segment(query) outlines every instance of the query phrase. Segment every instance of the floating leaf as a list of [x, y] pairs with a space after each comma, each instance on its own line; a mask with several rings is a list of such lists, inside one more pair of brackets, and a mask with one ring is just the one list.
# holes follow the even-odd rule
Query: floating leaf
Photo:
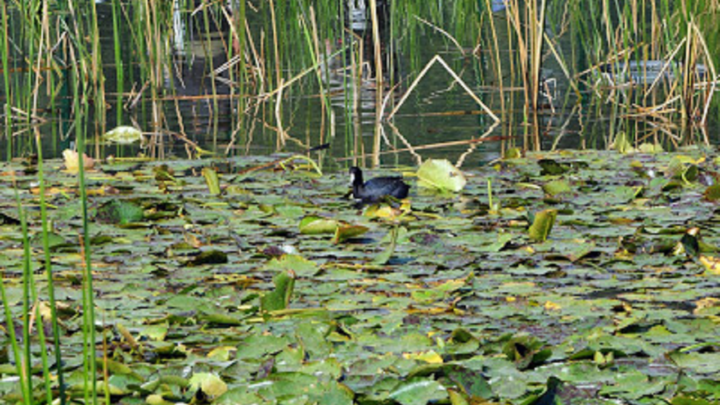
[[273, 279], [275, 289], [271, 292], [261, 297], [261, 307], [263, 311], [272, 311], [285, 309], [289, 304], [294, 288], [296, 274], [291, 270], [279, 272]]
[[629, 140], [627, 135], [624, 131], [617, 134], [614, 142], [614, 146], [615, 150], [622, 154], [627, 154], [634, 153], [635, 150]]
[[546, 347], [546, 344], [533, 336], [521, 335], [509, 339], [505, 344], [503, 348], [503, 353], [507, 356], [509, 360], [513, 361], [519, 369], [527, 369], [541, 364], [552, 355], [552, 350]]
[[367, 207], [362, 215], [369, 218], [378, 218], [387, 219], [391, 220], [400, 218], [404, 214], [410, 211], [409, 207], [404, 205], [400, 208], [396, 208], [390, 205], [386, 204], [374, 204]]
[[389, 237], [390, 235], [390, 243], [382, 253], [375, 257], [373, 261], [374, 264], [383, 265], [387, 263], [390, 259], [394, 253], [397, 241], [398, 233], [398, 227], [393, 227], [390, 232]]
[[[75, 174], [79, 172], [79, 157], [78, 152], [71, 150], [67, 149], [63, 151], [64, 162], [66, 170], [71, 174]], [[89, 170], [94, 168], [95, 164], [95, 160], [89, 157], [85, 154], [83, 154], [84, 168], [85, 170]]]
[[369, 228], [364, 226], [358, 225], [343, 224], [337, 227], [333, 241], [335, 243], [340, 243], [348, 239], [356, 237], [361, 235], [367, 232]]
[[661, 153], [664, 151], [662, 145], [655, 143], [642, 143], [638, 148], [638, 149], [641, 153], [654, 154]]
[[227, 384], [216, 374], [202, 372], [193, 374], [189, 381], [189, 389], [193, 391], [201, 390], [208, 398], [215, 398], [225, 393], [228, 389]]
[[699, 260], [703, 265], [708, 273], [715, 275], [720, 275], [720, 259], [715, 257], [707, 256], [699, 256]]
[[544, 242], [549, 236], [556, 219], [558, 211], [553, 209], [549, 209], [540, 212], [536, 214], [533, 222], [529, 230], [529, 235], [532, 240], [536, 242]]
[[539, 159], [538, 164], [541, 168], [541, 175], [559, 175], [567, 172], [569, 169], [568, 165], [560, 163], [553, 159]]
[[565, 193], [569, 193], [572, 191], [569, 183], [565, 180], [555, 180], [547, 183], [542, 186], [545, 193], [551, 197], [554, 197], [560, 194]]
[[403, 405], [423, 405], [429, 403], [435, 402], [448, 398], [447, 390], [442, 385], [435, 381], [422, 379], [422, 380], [411, 381], [402, 385], [397, 389], [391, 392], [389, 396], [392, 399]]
[[319, 216], [311, 215], [303, 218], [300, 222], [299, 229], [302, 234], [307, 234], [311, 235], [318, 234], [334, 233], [338, 227], [339, 223], [335, 220]]
[[517, 159], [522, 157], [523, 155], [522, 151], [520, 148], [514, 147], [516, 148], [511, 148], [507, 149], [504, 156], [502, 157], [505, 159]]
[[717, 202], [720, 198], [720, 184], [716, 184], [709, 186], [705, 191], [703, 195], [704, 195], [705, 200], [712, 202]]
[[287, 254], [283, 253], [280, 257], [274, 258], [262, 269], [265, 271], [291, 271], [295, 274], [301, 277], [313, 277], [319, 270], [318, 265], [314, 262], [296, 254]]
[[216, 170], [208, 167], [202, 168], [202, 174], [205, 179], [210, 195], [219, 195], [221, 192], [218, 175]]
[[187, 265], [194, 266], [198, 266], [208, 264], [223, 264], [228, 262], [228, 257], [226, 253], [222, 251], [218, 250], [208, 250], [200, 253], [189, 261]]
[[417, 173], [420, 187], [430, 188], [442, 191], [460, 192], [465, 186], [467, 181], [463, 173], [447, 160], [443, 159], [441, 160], [429, 159], [422, 164]]
[[106, 222], [120, 224], [124, 225], [141, 221], [144, 217], [144, 211], [140, 206], [130, 201], [124, 200], [113, 199], [99, 207], [97, 213], [97, 218]]
[[141, 131], [133, 127], [129, 126], [119, 126], [107, 132], [103, 135], [103, 139], [108, 142], [110, 142], [125, 145], [129, 145], [135, 143], [140, 142], [144, 140], [143, 135]]

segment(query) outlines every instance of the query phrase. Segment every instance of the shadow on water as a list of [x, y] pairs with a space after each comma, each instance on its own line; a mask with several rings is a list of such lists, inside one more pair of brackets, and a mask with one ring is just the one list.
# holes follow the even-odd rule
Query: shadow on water
[[[494, 54], [482, 44], [473, 49], [463, 48], [448, 32], [428, 21], [414, 21], [423, 27], [417, 48], [404, 49], [392, 35], [391, 0], [378, 0], [378, 26], [383, 45], [380, 51], [381, 65], [376, 64], [369, 1], [351, 0], [343, 3], [344, 32], [339, 40], [318, 40], [322, 45], [316, 75], [312, 61], [295, 61], [290, 53], [281, 57], [292, 59], [275, 72], [268, 68], [241, 87], [232, 72], [239, 64], [233, 56], [232, 20], [222, 19], [222, 13], [216, 13], [208, 20], [201, 2], [192, 8], [176, 0], [173, 13], [170, 63], [163, 68], [163, 88], [159, 95], [163, 122], [153, 123], [147, 81], [141, 68], [134, 63], [124, 67], [124, 77], [134, 79], [124, 86], [120, 105], [115, 97], [107, 97], [108, 111], [104, 125], [88, 124], [91, 137], [100, 128], [131, 124], [160, 135], [162, 154], [137, 147], [99, 147], [101, 154], [172, 156], [187, 157], [189, 143], [222, 154], [268, 154], [279, 151], [297, 152], [328, 141], [332, 147], [323, 158], [325, 165], [415, 165], [422, 159], [443, 157], [465, 166], [478, 166], [501, 156], [508, 147], [517, 146], [529, 150], [545, 150], [557, 148], [604, 148], [611, 144], [615, 133], [624, 132], [636, 139], [663, 142], [668, 149], [681, 144], [687, 139], [708, 139], [705, 129], [717, 127], [712, 115], [707, 126], [689, 127], [656, 110], [644, 111], [618, 106], [622, 103], [631, 104], [640, 97], [654, 97], [661, 103], [666, 80], [685, 70], [681, 65], [656, 61], [585, 66], [581, 57], [572, 62], [580, 73], [579, 88], [571, 88], [563, 67], [550, 56], [543, 63], [538, 110], [528, 114], [520, 88], [506, 85], [508, 73], [496, 74], [495, 64], [512, 65], [512, 51]], [[42, 133], [54, 141], [44, 143], [45, 157], [55, 157], [71, 144], [73, 127], [66, 87], [61, 89], [56, 107], [43, 113]], [[267, 19], [261, 16], [262, 10], [250, 9], [247, 26], [249, 71], [262, 67], [255, 57], [271, 58], [273, 36]], [[97, 6], [107, 94], [116, 94], [112, 4], [100, 1]], [[490, 4], [496, 26], [507, 25], [506, 2], [494, 0]], [[435, 65], [429, 68], [406, 99], [402, 98], [425, 65], [436, 55], [447, 63], [448, 69]], [[0, 149], [12, 148], [14, 156], [33, 152], [31, 142], [10, 144], [6, 138], [0, 142]], [[461, 84], [465, 85], [502, 119], [498, 125], [472, 98]], [[498, 29], [498, 49], [513, 49], [511, 35]], [[15, 140], [31, 131], [21, 121], [11, 129]], [[309, 46], [308, 38], [283, 38], [303, 50]], [[706, 81], [707, 68], [701, 64], [696, 65], [697, 81]], [[294, 82], [278, 94], [274, 76], [282, 77], [282, 83]], [[379, 109], [385, 114], [397, 110], [392, 120], [376, 120]], [[379, 67], [383, 72], [383, 87], [378, 90], [375, 78]], [[560, 52], [572, 53], [569, 42], [562, 38]], [[124, 53], [133, 55], [132, 44], [129, 40], [121, 46]], [[309, 27], [315, 22], [305, 14], [300, 21]], [[49, 104], [47, 97], [40, 96], [39, 105]], [[116, 117], [118, 107], [123, 110], [119, 123]], [[230, 16], [234, 8], [227, 5], [225, 12]], [[383, 105], [377, 105], [380, 90]], [[21, 68], [12, 75], [24, 75]]]

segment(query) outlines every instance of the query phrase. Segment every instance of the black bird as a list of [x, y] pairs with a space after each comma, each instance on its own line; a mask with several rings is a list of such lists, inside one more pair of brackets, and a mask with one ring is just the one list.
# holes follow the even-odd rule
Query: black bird
[[379, 177], [371, 179], [366, 182], [363, 181], [363, 177], [362, 170], [357, 167], [351, 167], [349, 171], [351, 177], [352, 193], [354, 198], [365, 203], [370, 202], [376, 202], [381, 200], [386, 197], [392, 197], [398, 199], [402, 199], [407, 197], [410, 186], [403, 181], [401, 177]]

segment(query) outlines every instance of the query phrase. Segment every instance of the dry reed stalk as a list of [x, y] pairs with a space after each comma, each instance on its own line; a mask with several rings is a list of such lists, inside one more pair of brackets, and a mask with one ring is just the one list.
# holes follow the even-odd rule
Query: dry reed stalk
[[415, 19], [427, 25], [445, 36], [453, 43], [463, 56], [467, 53], [465, 51], [458, 42], [454, 37], [444, 30], [424, 19], [416, 15], [412, 15]]
[[529, 27], [532, 29], [531, 41], [532, 61], [530, 65], [532, 77], [532, 88], [530, 89], [533, 103], [532, 108], [538, 110], [538, 99], [540, 87], [540, 71], [542, 64], [542, 50], [544, 42], [544, 31], [546, 0], [542, 0], [539, 19], [537, 16], [537, 0], [533, 0], [529, 2], [532, 6], [529, 10], [529, 16], [532, 22]]
[[275, 108], [274, 112], [278, 130], [278, 140], [277, 149], [279, 150], [286, 145], [286, 141], [285, 136], [285, 132], [283, 128], [282, 123], [281, 105], [284, 86], [283, 85], [283, 80], [284, 79], [280, 78], [280, 82], [278, 83], [279, 93], [277, 94]]
[[[288, 87], [308, 74], [313, 72], [317, 70], [321, 63], [317, 63], [312, 66], [308, 68], [289, 80], [284, 82], [277, 88], [269, 92], [264, 94], [260, 93], [257, 97], [259, 101], [263, 102], [272, 97], [283, 91], [283, 89]], [[343, 52], [347, 48], [344, 48], [332, 54], [331, 57], [333, 57]]]
[[[247, 19], [244, 22], [246, 34], [246, 42], [249, 46], [251, 51], [250, 53], [255, 61], [255, 69], [252, 71], [258, 71], [261, 73], [256, 73], [255, 76], [260, 84], [258, 91], [259, 95], [264, 92], [264, 65], [261, 58], [259, 56], [253, 40], [252, 34]], [[252, 66], [252, 64], [248, 60], [248, 65]]]
[[[519, 4], [517, 0], [508, 0], [506, 6], [506, 18], [509, 24], [514, 30], [516, 35], [515, 38], [517, 42], [517, 52], [520, 65], [520, 70], [523, 83], [523, 87], [525, 91], [525, 106], [528, 106], [531, 102], [529, 95], [529, 69], [528, 64], [529, 60], [528, 53], [528, 47], [526, 43], [526, 35], [523, 34], [522, 24], [520, 18]], [[508, 46], [511, 47], [511, 41], [508, 41]], [[515, 71], [511, 66], [511, 72]], [[512, 53], [512, 48], [508, 50]], [[510, 58], [511, 62], [514, 58]]]
[[[455, 167], [460, 167], [463, 165], [464, 161], [477, 147], [481, 142], [472, 142], [466, 151], [458, 157], [458, 159], [455, 164]], [[495, 131], [495, 129], [499, 126], [499, 122], [495, 122], [481, 135], [478, 139], [488, 138], [491, 133]]]
[[320, 47], [318, 35], [318, 29], [314, 9], [311, 5], [309, 9], [311, 30], [314, 51], [315, 61], [314, 60], [315, 65], [318, 65], [317, 74], [319, 89], [320, 89], [321, 109], [320, 142], [321, 144], [325, 142], [325, 132], [327, 116], [327, 112], [332, 110], [326, 98], [326, 93], [321, 76], [320, 66], [324, 63], [326, 64], [326, 69], [328, 63], [327, 59], [323, 61], [321, 58]]
[[501, 121], [474, 93], [465, 83], [447, 64], [437, 53], [426, 65], [415, 80], [412, 83], [394, 109], [393, 109], [387, 118], [389, 121], [402, 106], [414, 89], [435, 63], [439, 63], [480, 107], [496, 122]]
[[676, 47], [665, 60], [666, 61], [663, 65], [659, 73], [643, 96], [643, 98], [648, 97], [657, 84], [663, 77], [663, 75], [670, 65], [678, 52], [679, 52], [683, 45], [687, 42], [687, 38], [683, 38], [680, 42]]
[[383, 98], [383, 89], [384, 83], [382, 62], [381, 41], [379, 30], [379, 24], [377, 12], [377, 0], [370, 0], [370, 7], [372, 28], [372, 32], [374, 48], [375, 75], [376, 87], [376, 116], [380, 116], [379, 108], [381, 107]]
[[574, 105], [572, 111], [568, 115], [564, 123], [560, 128], [559, 135], [555, 137], [553, 144], [550, 150], [552, 151], [556, 151], [559, 143], [566, 133], [566, 130], [569, 125], [571, 120], [580, 109], [582, 105], [578, 104]]
[[415, 150], [412, 144], [401, 134], [399, 130], [392, 122], [387, 122], [396, 137], [406, 146], [406, 148], [410, 153], [416, 159], [416, 163], [418, 166], [422, 164], [422, 158]]
[[485, 0], [486, 8], [488, 12], [489, 16], [488, 20], [490, 24], [493, 43], [493, 58], [495, 61], [494, 65], [496, 66], [496, 75], [498, 79], [498, 84], [500, 96], [500, 100], [501, 114], [505, 114], [506, 110], [505, 105], [505, 98], [504, 91], [502, 61], [500, 55], [499, 44], [493, 16], [492, 15], [492, 6], [490, 2], [492, 0]]
[[[718, 78], [717, 79], [717, 74], [712, 57], [705, 41], [697, 25], [694, 23], [692, 27], [696, 34], [697, 39], [701, 46], [705, 56], [706, 65], [710, 72], [712, 83], [703, 111], [702, 117], [700, 123], [703, 127], [707, 122], [707, 116], [710, 106], [710, 104], [714, 96], [716, 86]], [[704, 132], [706, 145], [710, 143], [706, 133]]]
[[545, 41], [549, 48], [551, 52], [555, 58], [568, 81], [569, 84], [574, 91], [577, 97], [581, 98], [581, 94], [574, 79], [572, 79], [568, 69], [567, 69], [566, 65], [556, 50], [556, 49], [550, 40], [546, 33], [544, 33]]
[[[415, 146], [411, 149], [414, 151], [432, 149], [436, 149], [455, 146], [462, 146], [480, 143], [500, 141], [505, 139], [509, 139], [509, 137], [503, 136], [489, 136], [489, 132], [478, 138], [474, 138], [469, 140], [459, 141], [453, 141]], [[341, 158], [336, 159], [337, 162], [371, 157], [375, 154], [363, 154]], [[409, 152], [410, 148], [405, 148], [401, 149], [397, 149], [379, 152], [379, 155], [391, 154], [394, 153]], [[497, 125], [497, 123], [491, 126], [494, 130]]]
[[280, 62], [280, 57], [278, 43], [278, 33], [277, 28], [275, 11], [274, 4], [274, 0], [269, 0], [269, 5], [271, 17], [271, 21], [273, 32], [273, 48], [275, 63], [276, 82], [276, 86], [281, 86], [282, 78], [282, 74]]

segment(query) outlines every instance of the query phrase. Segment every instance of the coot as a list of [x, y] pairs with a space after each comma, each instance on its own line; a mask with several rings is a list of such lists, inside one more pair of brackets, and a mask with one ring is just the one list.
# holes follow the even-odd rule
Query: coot
[[376, 202], [386, 197], [390, 197], [402, 199], [407, 197], [410, 186], [403, 181], [401, 177], [379, 177], [371, 179], [366, 182], [363, 181], [363, 177], [362, 170], [357, 167], [351, 167], [349, 171], [351, 177], [352, 193], [354, 198], [363, 202]]

